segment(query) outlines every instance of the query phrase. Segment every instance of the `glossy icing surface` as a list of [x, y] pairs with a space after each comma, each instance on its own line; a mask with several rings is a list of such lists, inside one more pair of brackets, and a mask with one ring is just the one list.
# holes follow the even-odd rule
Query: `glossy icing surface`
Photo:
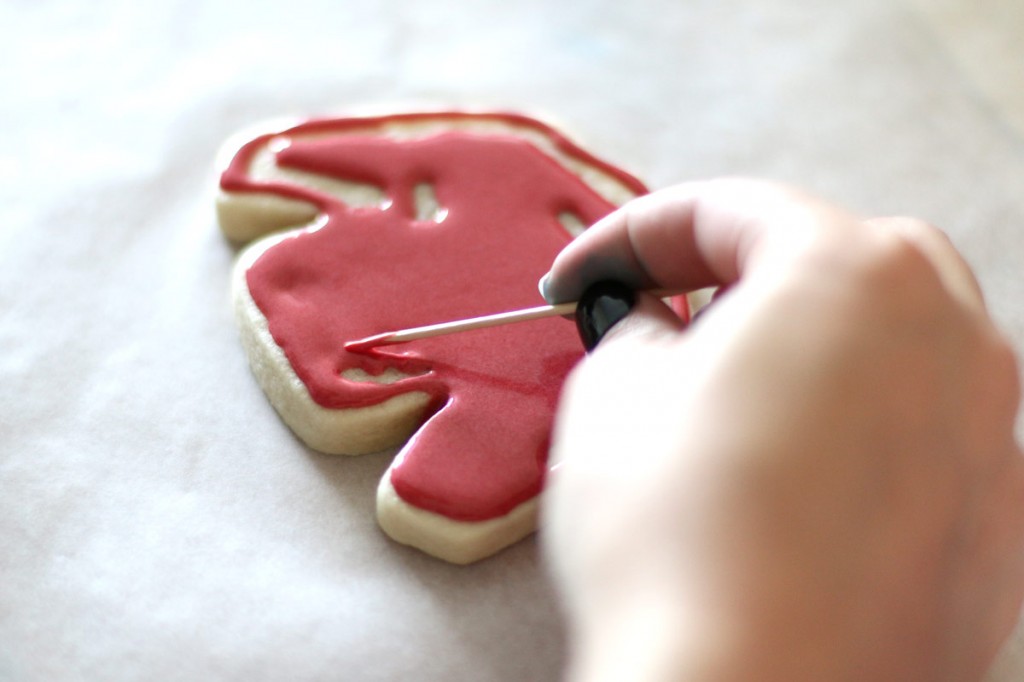
[[[430, 417], [399, 453], [390, 481], [400, 497], [415, 506], [461, 521], [483, 520], [501, 515], [538, 494], [542, 486], [552, 414], [564, 376], [583, 353], [572, 322], [558, 318], [467, 332], [356, 352], [344, 348], [344, 343], [383, 331], [543, 304], [535, 285], [569, 237], [557, 217], [569, 211], [589, 225], [614, 207], [559, 164], [519, 137], [447, 130], [411, 140], [392, 139], [345, 120], [309, 123], [276, 136], [291, 140], [276, 152], [278, 165], [380, 187], [391, 202], [383, 208], [352, 208], [331, 197], [297, 185], [249, 180], [246, 172], [249, 158], [269, 137], [259, 138], [241, 151], [222, 177], [222, 188], [234, 192], [267, 191], [311, 202], [326, 216], [321, 227], [283, 240], [255, 260], [246, 277], [254, 301], [268, 321], [270, 332], [316, 403], [331, 409], [376, 404], [402, 392], [423, 391], [431, 396]], [[440, 222], [417, 219], [414, 188], [428, 183], [446, 215]], [[348, 368], [376, 374], [394, 366], [411, 376], [390, 384], [355, 381], [341, 375]], [[599, 163], [541, 125], [518, 116], [507, 119], [541, 131], [582, 161]], [[602, 165], [639, 193], [643, 188], [633, 179]]]

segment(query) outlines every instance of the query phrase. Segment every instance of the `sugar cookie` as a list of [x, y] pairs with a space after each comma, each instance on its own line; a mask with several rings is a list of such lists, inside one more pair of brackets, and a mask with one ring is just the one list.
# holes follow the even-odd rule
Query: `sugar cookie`
[[422, 113], [312, 121], [252, 138], [237, 149], [221, 176], [218, 215], [223, 232], [234, 241], [253, 242], [240, 255], [233, 275], [233, 297], [244, 346], [256, 378], [283, 420], [309, 446], [325, 453], [358, 454], [402, 446], [378, 488], [377, 512], [380, 525], [393, 538], [451, 562], [468, 563], [485, 557], [533, 532], [545, 471], [550, 426], [560, 386], [582, 351], [571, 322], [557, 318], [416, 341], [360, 353], [346, 351], [345, 342], [385, 331], [543, 304], [535, 284], [573, 234], [646, 189], [639, 181], [583, 151], [547, 125], [521, 115], [489, 113]]

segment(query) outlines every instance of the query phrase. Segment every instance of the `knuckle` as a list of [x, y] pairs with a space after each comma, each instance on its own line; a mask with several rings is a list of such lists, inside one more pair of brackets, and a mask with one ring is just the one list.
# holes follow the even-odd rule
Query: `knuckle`
[[896, 233], [886, 233], [878, 236], [869, 251], [868, 274], [891, 294], [913, 295], [914, 299], [925, 298], [941, 290], [941, 283], [932, 263], [923, 251], [913, 242]]
[[948, 235], [930, 222], [917, 217], [909, 216], [891, 216], [875, 219], [870, 222], [883, 226], [890, 231], [897, 232], [913, 240], [919, 239], [928, 240], [942, 240], [948, 242]]
[[915, 218], [898, 217], [871, 221], [884, 232], [895, 235], [917, 250], [929, 263], [942, 285], [959, 301], [966, 306], [979, 309], [984, 309], [984, 298], [979, 284], [972, 270], [947, 233], [925, 221]]
[[[842, 257], [846, 267], [845, 274], [850, 285], [846, 290], [860, 310], [872, 309], [871, 315], [881, 327], [892, 333], [904, 333], [923, 340], [959, 337], [964, 331], [965, 314], [945, 285], [933, 261], [915, 243], [892, 231], [884, 230], [865, 237], [856, 249], [852, 249]], [[832, 276], [841, 277], [837, 271]]]
[[893, 216], [882, 218], [876, 218], [866, 222], [878, 229], [878, 232], [888, 233], [897, 237], [911, 245], [927, 256], [938, 254], [951, 254], [956, 252], [955, 246], [947, 233], [940, 228], [921, 218], [909, 216]]

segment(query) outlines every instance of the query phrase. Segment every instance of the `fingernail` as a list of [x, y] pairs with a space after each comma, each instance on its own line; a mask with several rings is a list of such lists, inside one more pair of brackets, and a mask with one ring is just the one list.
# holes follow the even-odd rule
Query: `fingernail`
[[538, 289], [542, 297], [550, 303], [547, 293], [551, 276], [550, 271], [543, 276], [541, 278], [538, 283]]
[[593, 350], [610, 329], [627, 315], [635, 304], [636, 299], [634, 291], [617, 281], [605, 280], [590, 286], [581, 297], [577, 305], [575, 317], [578, 332], [585, 348], [588, 352]]

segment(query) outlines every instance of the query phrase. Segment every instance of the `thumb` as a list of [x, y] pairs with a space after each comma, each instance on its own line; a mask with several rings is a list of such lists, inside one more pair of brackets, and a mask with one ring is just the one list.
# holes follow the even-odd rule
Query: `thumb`
[[686, 325], [671, 309], [655, 296], [642, 292], [635, 292], [619, 282], [607, 280], [591, 285], [580, 298], [575, 315], [577, 329], [586, 351], [590, 352], [599, 344], [613, 338], [643, 336], [653, 336], [677, 333]]

